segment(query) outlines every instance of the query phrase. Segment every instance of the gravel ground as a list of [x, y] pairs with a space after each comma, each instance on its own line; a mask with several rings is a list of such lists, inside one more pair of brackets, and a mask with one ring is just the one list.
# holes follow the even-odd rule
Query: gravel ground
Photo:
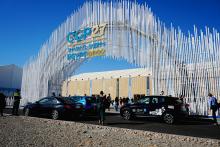
[[40, 118], [27, 117], [21, 116], [8, 116], [6, 117], [0, 117], [0, 146], [5, 147], [16, 147], [37, 146], [41, 147], [45, 146], [54, 147], [78, 147], [82, 146], [93, 147], [116, 147], [118, 146], [135, 147], [139, 146], [144, 147], [196, 147], [215, 147], [220, 146], [220, 140], [208, 139], [192, 137], [173, 135], [143, 131], [126, 129], [103, 126], [95, 125], [90, 125], [86, 124], [67, 121], [52, 120]]

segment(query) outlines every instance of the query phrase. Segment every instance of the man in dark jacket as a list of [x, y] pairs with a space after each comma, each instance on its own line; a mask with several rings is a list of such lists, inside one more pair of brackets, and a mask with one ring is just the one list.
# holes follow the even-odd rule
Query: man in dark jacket
[[106, 105], [105, 107], [106, 100], [107, 102], [106, 96], [105, 96], [103, 91], [101, 91], [100, 94], [99, 98], [97, 99], [99, 99], [98, 102], [98, 112], [99, 120], [99, 124], [104, 125], [105, 115], [105, 111]]
[[20, 94], [20, 90], [18, 89], [16, 89], [16, 92], [14, 94], [14, 102], [13, 106], [12, 115], [18, 115], [18, 111], [21, 97]]
[[0, 112], [2, 117], [3, 115], [3, 109], [4, 109], [6, 105], [6, 101], [5, 100], [6, 96], [2, 93], [0, 93]]
[[119, 98], [117, 96], [115, 99], [115, 111], [118, 111], [119, 102]]
[[110, 111], [111, 99], [110, 92], [107, 97], [107, 101], [106, 108], [108, 108], [108, 111]]

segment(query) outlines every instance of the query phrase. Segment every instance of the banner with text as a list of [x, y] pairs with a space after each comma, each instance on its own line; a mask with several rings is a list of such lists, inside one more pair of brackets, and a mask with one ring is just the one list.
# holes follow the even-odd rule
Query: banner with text
[[77, 31], [71, 32], [67, 35], [68, 48], [67, 59], [70, 60], [78, 60], [82, 58], [90, 58], [96, 56], [101, 56], [105, 55], [105, 51], [104, 47], [106, 44], [104, 36], [105, 28], [106, 28], [106, 24], [100, 24], [102, 25], [98, 25], [91, 27], [87, 27], [83, 29]]

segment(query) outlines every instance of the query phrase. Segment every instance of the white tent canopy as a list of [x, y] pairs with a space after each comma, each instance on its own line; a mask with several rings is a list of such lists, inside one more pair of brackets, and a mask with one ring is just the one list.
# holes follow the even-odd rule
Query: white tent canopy
[[147, 68], [138, 68], [134, 69], [118, 70], [110, 71], [96, 72], [88, 73], [84, 73], [72, 76], [69, 80], [68, 78], [69, 81], [78, 80], [88, 80], [99, 79], [103, 79], [120, 78], [126, 78], [130, 76], [131, 77], [144, 76], [148, 76], [152, 75], [151, 71], [146, 69]]

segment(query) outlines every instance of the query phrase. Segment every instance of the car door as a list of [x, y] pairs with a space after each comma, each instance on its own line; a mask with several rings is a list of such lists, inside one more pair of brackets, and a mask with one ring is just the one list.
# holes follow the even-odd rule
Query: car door
[[[30, 110], [32, 115], [36, 116], [34, 115], [39, 116], [41, 114], [40, 110], [41, 112], [40, 107], [39, 101], [34, 102], [36, 103], [31, 104]], [[43, 100], [43, 99], [42, 98], [42, 100]], [[40, 101], [41, 101], [41, 100], [40, 99]]]
[[97, 110], [96, 107], [97, 107], [96, 104], [96, 99], [93, 97], [85, 97], [86, 102], [85, 109], [86, 114], [91, 115], [98, 113], [95, 111]]
[[160, 104], [162, 104], [160, 100], [160, 97], [156, 96], [152, 96], [154, 97], [151, 97], [150, 101], [149, 110], [149, 114], [152, 116], [157, 116], [162, 115], [162, 105]]
[[43, 115], [46, 116], [51, 116], [51, 114], [54, 109], [58, 110], [59, 108], [59, 111], [62, 106], [62, 103], [56, 98], [55, 97], [51, 97], [47, 99], [49, 100], [46, 102], [42, 105], [41, 104]]
[[48, 113], [50, 106], [51, 108], [50, 104], [51, 106], [51, 100], [52, 102], [51, 98], [45, 98], [43, 99], [38, 102], [39, 106], [38, 107], [38, 114], [42, 116], [44, 116], [48, 115], [49, 111]]
[[70, 100], [74, 108], [74, 111], [78, 113], [79, 111], [81, 113], [83, 111], [85, 104], [85, 99], [82, 98], [84, 97], [78, 96], [74, 96], [70, 98]]
[[149, 108], [150, 98], [149, 97], [146, 97], [139, 99], [137, 105], [136, 103], [132, 109], [132, 113], [136, 115], [143, 116], [148, 116], [149, 114]]
[[57, 110], [61, 110], [63, 107], [63, 101], [60, 100], [62, 99], [55, 98], [51, 98], [49, 102], [48, 112], [52, 112], [52, 110], [56, 109]]

